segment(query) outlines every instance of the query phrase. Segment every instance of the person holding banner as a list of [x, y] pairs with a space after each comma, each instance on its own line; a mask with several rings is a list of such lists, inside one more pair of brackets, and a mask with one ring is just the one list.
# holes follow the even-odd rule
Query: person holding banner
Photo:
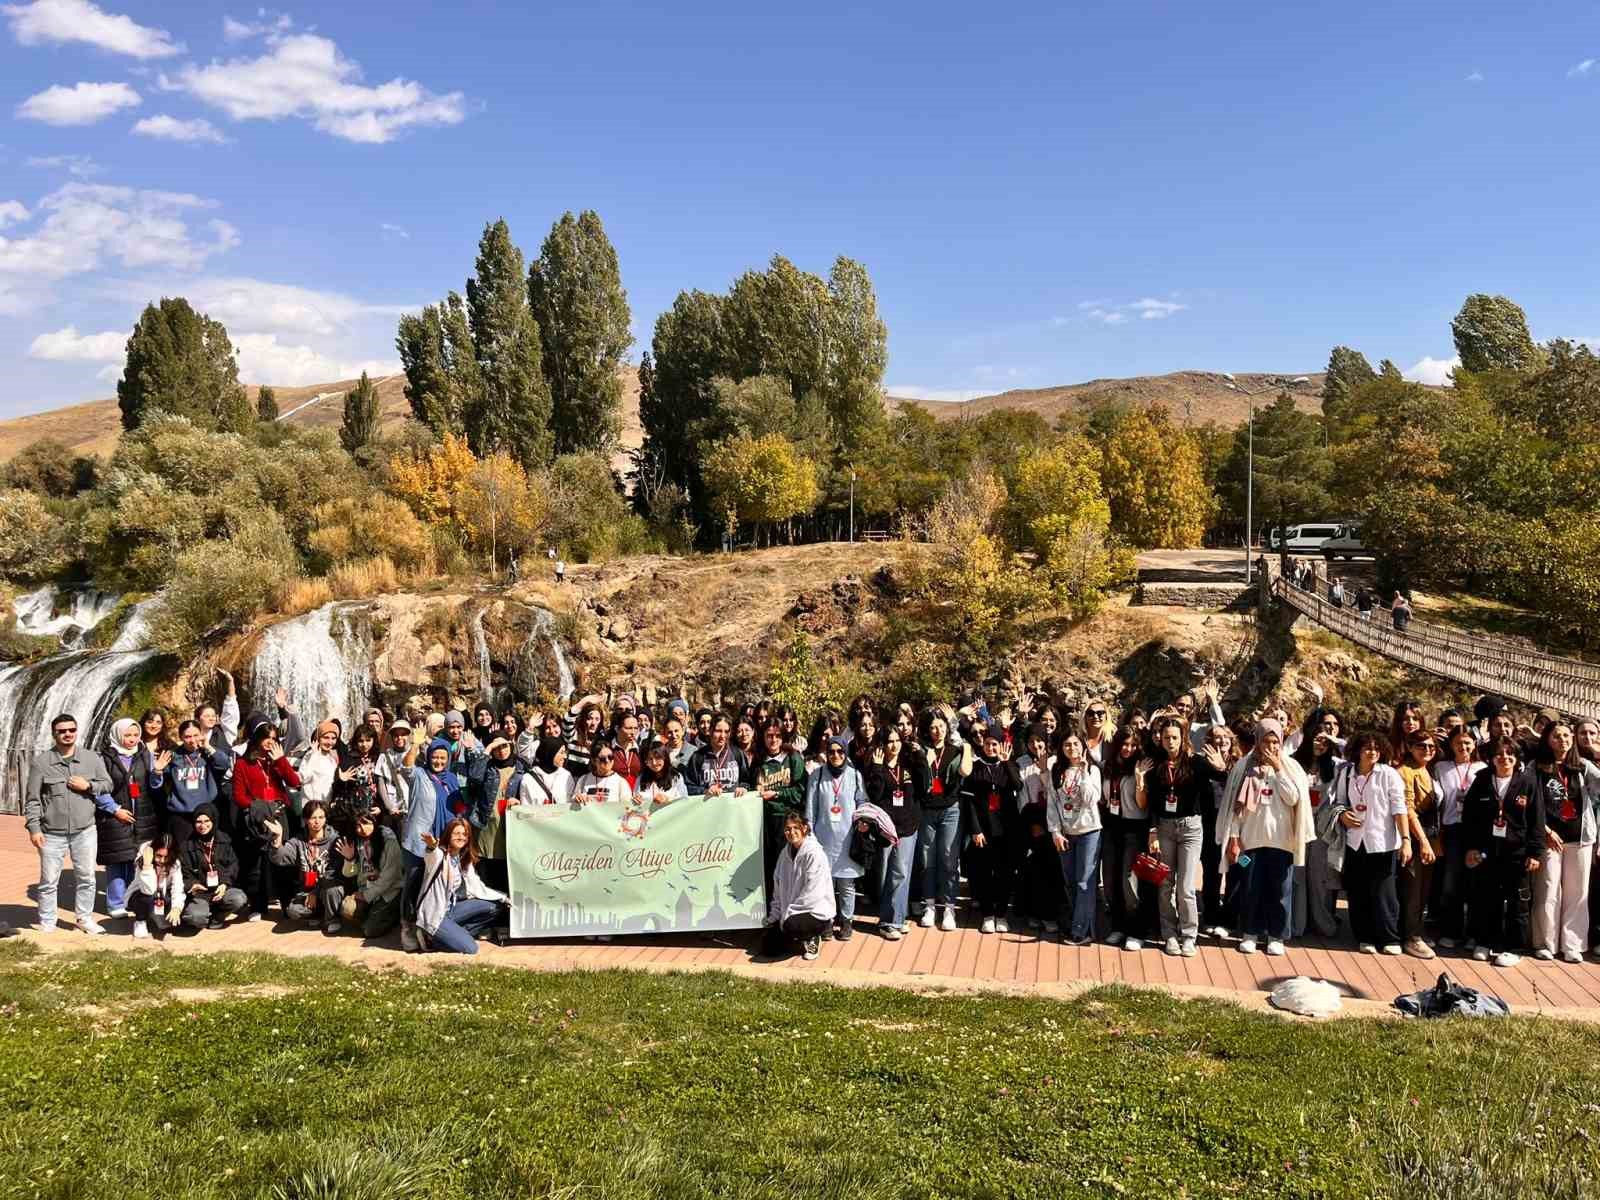
[[790, 811], [784, 818], [782, 829], [784, 845], [777, 858], [768, 913], [767, 947], [774, 954], [780, 952], [785, 941], [799, 943], [805, 961], [818, 958], [820, 937], [829, 931], [836, 913], [835, 892], [828, 855], [812, 832], [811, 825], [800, 812]]
[[804, 760], [799, 753], [785, 748], [786, 732], [780, 719], [772, 718], [767, 721], [762, 734], [762, 754], [752, 766], [747, 782], [750, 790], [758, 792], [764, 807], [763, 855], [766, 884], [770, 895], [774, 884], [774, 872], [779, 853], [784, 844], [784, 823], [789, 813], [800, 811], [805, 801], [806, 772]]
[[669, 744], [657, 738], [645, 750], [636, 794], [643, 803], [660, 805], [688, 797], [687, 789], [682, 773], [678, 770]]
[[726, 715], [718, 714], [712, 719], [706, 745], [695, 754], [688, 769], [686, 782], [691, 794], [714, 796], [726, 794], [741, 795], [746, 791], [743, 781], [749, 773], [749, 763], [743, 752], [731, 744], [732, 723]]
[[617, 749], [602, 738], [597, 738], [591, 750], [590, 771], [578, 781], [575, 800], [579, 803], [625, 803], [633, 799], [633, 790], [626, 778], [616, 772]]
[[[859, 772], [848, 763], [846, 742], [842, 736], [836, 736], [827, 744], [823, 766], [811, 774], [808, 781], [806, 807], [808, 822], [828, 860], [836, 909], [833, 931], [824, 928], [820, 934], [824, 939], [835, 933], [840, 940], [849, 940], [853, 934], [856, 882], [863, 874], [863, 867], [850, 856], [856, 806], [866, 801], [865, 788]], [[719, 721], [719, 727], [727, 725], [724, 719]]]
[[520, 801], [526, 805], [571, 804], [577, 784], [566, 767], [567, 744], [560, 737], [546, 736], [540, 739], [532, 768], [523, 775], [520, 787]]

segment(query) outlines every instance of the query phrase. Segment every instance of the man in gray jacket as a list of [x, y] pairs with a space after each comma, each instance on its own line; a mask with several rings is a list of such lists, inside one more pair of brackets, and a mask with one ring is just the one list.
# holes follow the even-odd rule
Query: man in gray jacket
[[95, 809], [97, 797], [109, 797], [114, 789], [101, 756], [78, 746], [78, 721], [69, 713], [62, 713], [51, 720], [52, 747], [35, 756], [30, 766], [24, 802], [25, 825], [31, 841], [40, 854], [41, 872], [38, 893], [38, 925], [41, 932], [52, 932], [57, 925], [57, 887], [66, 857], [70, 854], [76, 879], [75, 911], [78, 930], [90, 935], [103, 933], [93, 914], [96, 890], [95, 863], [97, 852]]

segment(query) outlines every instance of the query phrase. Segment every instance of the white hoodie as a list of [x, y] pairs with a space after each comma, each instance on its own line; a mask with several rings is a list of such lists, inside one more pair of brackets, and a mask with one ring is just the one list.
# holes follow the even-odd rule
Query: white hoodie
[[787, 917], [804, 913], [829, 922], [836, 916], [831, 866], [826, 852], [814, 836], [808, 835], [797, 850], [785, 844], [779, 853], [775, 867], [772, 898], [769, 906], [768, 923], [781, 924]]

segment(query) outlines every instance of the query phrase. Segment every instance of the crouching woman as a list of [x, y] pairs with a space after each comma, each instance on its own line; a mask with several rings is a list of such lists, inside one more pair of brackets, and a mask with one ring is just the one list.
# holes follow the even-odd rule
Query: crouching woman
[[821, 933], [832, 925], [836, 911], [834, 884], [829, 856], [812, 833], [810, 822], [797, 811], [785, 815], [783, 826], [784, 847], [779, 853], [774, 871], [773, 895], [769, 906], [766, 940], [769, 953], [778, 954], [798, 944], [806, 961], [818, 958]]
[[330, 931], [339, 932], [344, 921], [357, 925], [368, 940], [380, 938], [395, 928], [400, 918], [400, 899], [403, 882], [402, 856], [395, 835], [368, 810], [356, 815], [352, 836], [340, 838], [335, 843], [333, 881], [325, 893], [325, 913]]
[[182, 916], [184, 926], [196, 930], [222, 928], [226, 914], [241, 914], [249, 904], [247, 894], [237, 886], [240, 870], [238, 859], [229, 836], [217, 828], [218, 814], [214, 805], [206, 802], [190, 815], [192, 831], [179, 851], [179, 861], [186, 879], [187, 897]]
[[147, 842], [140, 846], [132, 866], [133, 872], [126, 895], [127, 908], [133, 919], [132, 935], [137, 939], [146, 939], [155, 934], [164, 934], [179, 923], [184, 907], [183, 875], [170, 839], [164, 835], [153, 844]]
[[509, 898], [481, 882], [475, 869], [478, 857], [469, 821], [458, 817], [448, 822], [437, 840], [427, 833], [421, 836], [426, 849], [416, 920], [417, 927], [432, 948], [445, 952], [471, 954], [477, 953], [476, 936], [493, 925]]

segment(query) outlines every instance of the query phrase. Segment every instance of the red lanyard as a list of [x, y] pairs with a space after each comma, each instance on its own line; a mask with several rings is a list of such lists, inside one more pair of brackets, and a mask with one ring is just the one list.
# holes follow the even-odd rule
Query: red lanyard
[[844, 779], [844, 775], [842, 771], [837, 778], [830, 781], [835, 801], [838, 802], [841, 798]]
[[1464, 793], [1470, 774], [1470, 762], [1463, 764], [1457, 764], [1457, 789], [1458, 795]]

